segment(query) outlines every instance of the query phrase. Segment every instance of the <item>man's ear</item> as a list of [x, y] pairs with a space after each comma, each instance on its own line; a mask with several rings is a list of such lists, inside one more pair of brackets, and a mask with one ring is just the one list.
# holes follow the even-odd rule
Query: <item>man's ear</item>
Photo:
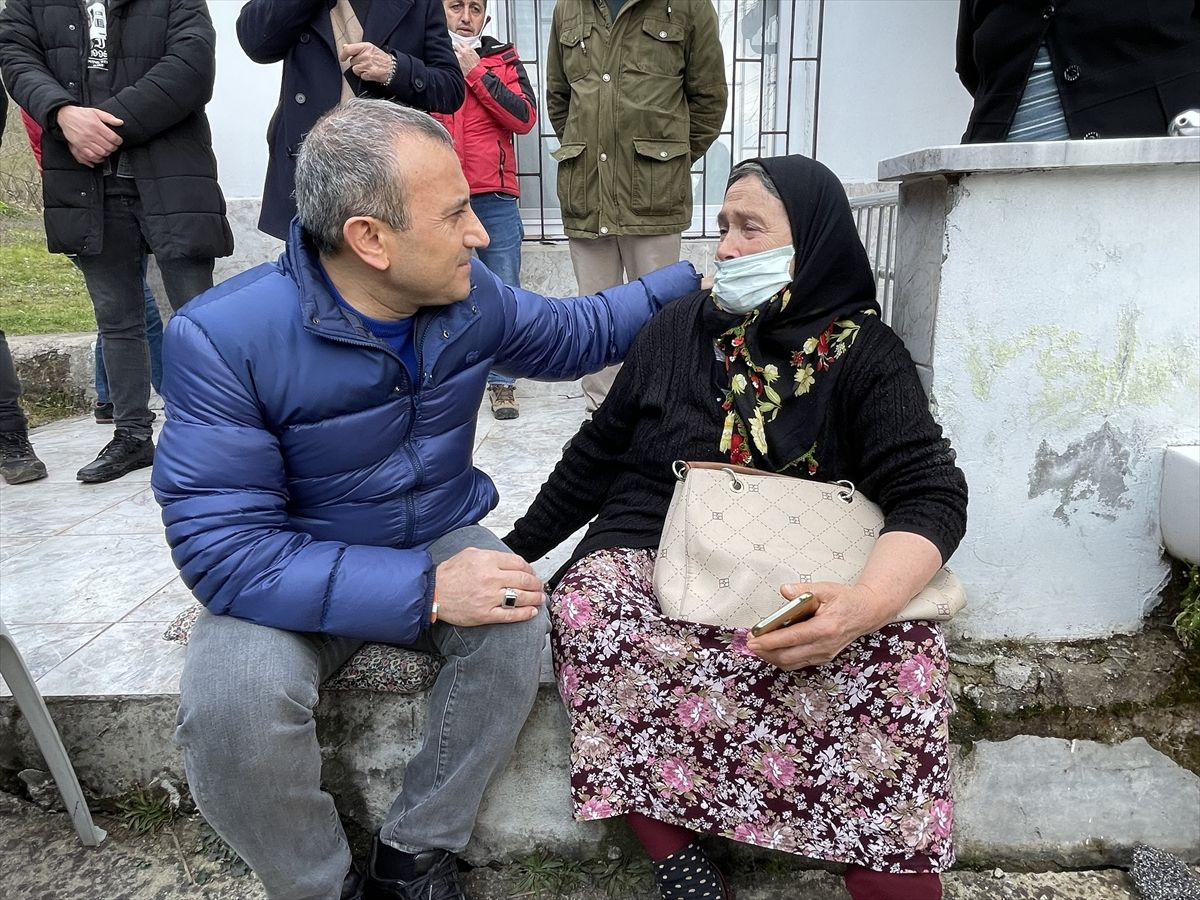
[[382, 230], [388, 226], [373, 217], [365, 216], [357, 216], [349, 219], [343, 225], [344, 248], [353, 253], [367, 265], [379, 271], [386, 271], [390, 265], [390, 258]]

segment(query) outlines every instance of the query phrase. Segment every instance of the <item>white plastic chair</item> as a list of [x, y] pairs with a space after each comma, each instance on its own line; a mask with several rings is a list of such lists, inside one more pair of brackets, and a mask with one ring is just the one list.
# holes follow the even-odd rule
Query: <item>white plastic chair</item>
[[80, 785], [68, 755], [39, 690], [10, 633], [0, 618], [0, 675], [8, 685], [19, 708], [27, 721], [40, 750], [55, 781], [63, 801], [81, 841], [86, 846], [98, 846], [106, 836], [106, 832], [94, 824]]

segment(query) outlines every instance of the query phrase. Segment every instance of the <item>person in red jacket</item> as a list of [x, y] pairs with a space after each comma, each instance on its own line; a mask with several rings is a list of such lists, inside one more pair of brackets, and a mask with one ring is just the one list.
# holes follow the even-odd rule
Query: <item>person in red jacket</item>
[[[520, 286], [521, 242], [524, 234], [518, 206], [519, 190], [513, 134], [527, 134], [536, 123], [536, 101], [528, 76], [513, 45], [480, 34], [487, 20], [485, 0], [443, 0], [453, 48], [467, 82], [464, 104], [453, 114], [433, 114], [451, 134], [471, 192], [471, 207], [491, 237], [490, 246], [476, 250], [481, 261], [507, 285]], [[488, 381], [488, 397], [496, 419], [513, 419], [519, 415], [512, 377], [491, 371]]]

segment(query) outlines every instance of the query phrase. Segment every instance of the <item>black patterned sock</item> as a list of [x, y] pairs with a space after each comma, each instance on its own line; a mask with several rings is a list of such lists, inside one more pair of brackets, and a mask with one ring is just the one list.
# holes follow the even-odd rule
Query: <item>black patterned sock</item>
[[662, 900], [728, 900], [721, 877], [716, 867], [696, 842], [653, 864], [657, 883]]

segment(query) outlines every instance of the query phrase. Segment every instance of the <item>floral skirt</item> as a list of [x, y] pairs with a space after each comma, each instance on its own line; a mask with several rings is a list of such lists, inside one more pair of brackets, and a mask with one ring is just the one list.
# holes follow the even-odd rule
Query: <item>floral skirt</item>
[[855, 641], [829, 664], [788, 673], [757, 659], [745, 649], [746, 633], [663, 617], [652, 589], [654, 554], [651, 550], [613, 549], [594, 552], [573, 565], [551, 597], [554, 659], [559, 689], [571, 718], [572, 795], [577, 819], [601, 819], [636, 811], [659, 820], [763, 847], [895, 873], [940, 871], [952, 865], [952, 802], [948, 768], [948, 660], [941, 632], [933, 623], [895, 623]]

